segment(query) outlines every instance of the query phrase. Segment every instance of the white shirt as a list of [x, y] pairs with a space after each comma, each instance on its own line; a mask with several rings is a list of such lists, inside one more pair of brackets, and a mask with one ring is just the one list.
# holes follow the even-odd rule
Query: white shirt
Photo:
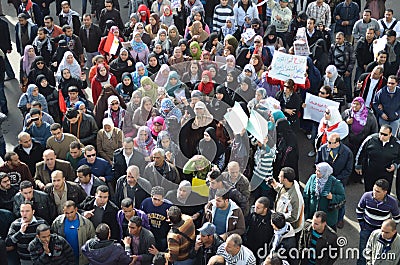
[[369, 87], [368, 94], [365, 101], [365, 106], [369, 107], [371, 104], [372, 99], [373, 97], [374, 89], [377, 84], [379, 81], [379, 79], [376, 79], [370, 78], [370, 83]]
[[[386, 20], [386, 18], [383, 18], [379, 20], [380, 34], [381, 38], [384, 34], [384, 30], [383, 23], [385, 23], [388, 29], [389, 29], [396, 20], [396, 18], [392, 18], [392, 20], [389, 24]], [[393, 29], [396, 33], [396, 38], [400, 38], [400, 21], [397, 21], [397, 23], [394, 27]]]

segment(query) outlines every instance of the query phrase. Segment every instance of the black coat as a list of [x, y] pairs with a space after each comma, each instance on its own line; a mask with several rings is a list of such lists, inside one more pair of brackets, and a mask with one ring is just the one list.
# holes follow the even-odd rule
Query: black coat
[[255, 213], [250, 214], [246, 220], [246, 225], [247, 229], [245, 238], [244, 245], [248, 247], [254, 254], [257, 258], [257, 252], [259, 248], [265, 249], [265, 244], [268, 244], [271, 240], [273, 236], [274, 232], [271, 223], [271, 212], [272, 211], [268, 210], [266, 215], [262, 216]]
[[8, 23], [1, 18], [0, 19], [0, 48], [5, 54], [9, 49], [10, 51], [12, 50], [10, 34], [9, 30]]
[[[149, 197], [150, 197], [150, 192], [152, 187], [150, 183], [145, 179], [139, 176], [138, 183], [135, 187], [135, 197], [130, 199], [132, 199], [134, 203], [134, 208], [139, 209], [143, 200]], [[117, 205], [121, 205], [121, 201], [129, 196], [125, 196], [125, 189], [128, 184], [127, 185], [126, 179], [126, 175], [120, 177], [117, 181], [115, 193], [115, 197], [114, 201]]]
[[93, 117], [87, 114], [83, 113], [81, 113], [82, 117], [81, 118], [82, 120], [77, 122], [79, 125], [79, 135], [77, 135], [77, 130], [76, 125], [71, 125], [69, 121], [65, 118], [63, 122], [63, 130], [64, 132], [73, 134], [79, 139], [82, 144], [87, 145], [91, 144], [92, 145], [96, 146], [96, 140], [98, 129], [97, 125]]
[[122, 36], [122, 32], [124, 28], [124, 24], [121, 18], [121, 16], [120, 11], [114, 8], [110, 11], [109, 11], [105, 8], [101, 10], [99, 17], [99, 26], [102, 32], [104, 33], [106, 26], [106, 22], [107, 20], [111, 20], [114, 21], [115, 25], [120, 29], [121, 35], [119, 36]]
[[[118, 207], [112, 202], [108, 200], [103, 216], [102, 223], [106, 223], [110, 227], [111, 235], [111, 239], [118, 240], [120, 240], [120, 229], [117, 220]], [[95, 209], [94, 203], [95, 201], [95, 197], [93, 196], [88, 196], [83, 202], [78, 205], [79, 210], [88, 211]]]
[[84, 25], [81, 26], [79, 32], [79, 37], [81, 41], [83, 47], [85, 48], [86, 52], [91, 53], [96, 52], [98, 51], [98, 47], [101, 39], [102, 33], [100, 29], [97, 25], [93, 24], [89, 27], [89, 38], [88, 38], [86, 33], [86, 29]]
[[[38, 56], [42, 56], [46, 65], [46, 66], [50, 66], [52, 59], [56, 49], [56, 47], [53, 41], [48, 38], [46, 42], [42, 45], [41, 49], [38, 48], [38, 46], [34, 45], [35, 53]], [[49, 46], [48, 42], [50, 42], [51, 50], [49, 49], [48, 44]]]
[[36, 171], [36, 163], [42, 161], [43, 153], [45, 149], [40, 143], [33, 141], [32, 142], [32, 148], [30, 152], [30, 154], [27, 154], [22, 147], [21, 143], [20, 145], [15, 146], [13, 151], [18, 154], [20, 161], [26, 163], [30, 171], [32, 176], [34, 176]]
[[[72, 15], [72, 17], [73, 31], [75, 35], [78, 35], [81, 24], [80, 19], [78, 15]], [[65, 18], [61, 15], [59, 15], [59, 26], [62, 27], [65, 25], [69, 25], [68, 24], [67, 18]]]
[[[77, 206], [80, 202], [83, 202], [87, 196], [85, 191], [84, 191], [82, 187], [75, 183], [74, 182], [66, 181], [67, 193], [67, 200], [71, 200], [75, 202]], [[46, 186], [45, 191], [54, 202], [53, 186], [54, 187], [52, 183], [47, 185]]]
[[144, 155], [139, 152], [135, 150], [133, 150], [133, 154], [129, 162], [129, 165], [127, 165], [123, 153], [123, 148], [121, 148], [114, 151], [113, 160], [113, 167], [114, 179], [116, 180], [120, 178], [122, 176], [126, 175], [126, 171], [128, 167], [128, 166], [133, 165], [135, 165], [139, 167], [140, 172], [144, 172], [144, 170], [147, 164], [145, 160], [144, 159]]
[[[287, 102], [285, 102], [284, 97], [284, 92], [282, 91], [278, 91], [275, 98], [280, 102], [280, 105], [282, 110], [290, 123], [292, 128], [296, 128], [300, 125], [298, 124], [299, 118], [298, 114], [299, 112], [301, 107], [302, 101], [300, 97], [297, 93], [293, 92], [290, 98]], [[287, 109], [294, 109], [296, 110], [295, 114], [291, 115], [287, 114], [284, 110]]]

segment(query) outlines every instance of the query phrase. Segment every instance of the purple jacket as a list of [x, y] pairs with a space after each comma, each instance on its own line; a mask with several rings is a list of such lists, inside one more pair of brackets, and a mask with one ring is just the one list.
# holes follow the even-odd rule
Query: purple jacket
[[[134, 208], [135, 211], [137, 216], [139, 216], [142, 220], [142, 227], [146, 228], [146, 229], [150, 230], [150, 227], [148, 217], [146, 213], [144, 211]], [[121, 241], [123, 238], [123, 231], [122, 224], [124, 217], [125, 219], [124, 215], [123, 210], [119, 210], [117, 214], [117, 222], [120, 228], [120, 235]]]

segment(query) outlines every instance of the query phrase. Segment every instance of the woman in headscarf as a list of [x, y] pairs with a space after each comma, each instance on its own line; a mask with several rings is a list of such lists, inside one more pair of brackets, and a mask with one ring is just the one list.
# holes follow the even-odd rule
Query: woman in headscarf
[[163, 13], [161, 17], [160, 18], [161, 23], [169, 27], [170, 26], [174, 24], [174, 20], [172, 10], [170, 6], [168, 5], [164, 5], [163, 8]]
[[102, 122], [103, 127], [98, 131], [96, 140], [97, 142], [96, 147], [97, 145], [97, 150], [99, 157], [100, 157], [108, 161], [112, 165], [113, 158], [113, 154], [115, 150], [121, 148], [124, 137], [123, 131], [114, 126], [114, 121], [110, 118], [104, 118]]
[[189, 32], [190, 36], [190, 37], [186, 39], [189, 39], [193, 41], [196, 41], [202, 46], [204, 42], [208, 39], [209, 35], [203, 28], [202, 22], [198, 21], [193, 22], [193, 23]]
[[104, 65], [101, 64], [97, 66], [97, 71], [96, 75], [92, 81], [91, 84], [92, 96], [94, 105], [96, 104], [102, 90], [105, 85], [110, 85], [115, 88], [118, 84], [118, 82], [115, 76], [109, 72], [108, 68]]
[[274, 52], [275, 49], [277, 51], [279, 48], [284, 47], [283, 44], [283, 42], [281, 38], [277, 36], [276, 27], [275, 25], [268, 25], [268, 26], [265, 33], [263, 41], [264, 45], [270, 48], [272, 55]]
[[161, 64], [159, 65], [167, 64], [168, 60], [168, 56], [167, 52], [163, 49], [161, 44], [159, 43], [155, 43], [153, 49], [152, 49], [154, 54], [155, 54], [159, 64]]
[[[198, 143], [203, 137], [204, 132], [207, 127], [217, 128], [217, 121], [213, 119], [213, 117], [208, 110], [203, 102], [199, 100], [194, 107], [195, 117], [185, 123], [182, 128], [179, 135], [179, 144], [183, 154], [187, 157], [191, 157], [196, 154], [196, 148], [198, 145]], [[190, 135], [190, 137], [187, 136]]]
[[203, 47], [203, 50], [210, 52], [210, 60], [214, 61], [215, 60], [215, 56], [222, 54], [224, 48], [223, 44], [219, 42], [217, 33], [216, 32], [212, 32], [214, 33], [211, 33], [208, 39], [208, 40]]
[[187, 97], [185, 98], [190, 98], [190, 93], [188, 88], [180, 79], [180, 77], [176, 71], [171, 71], [168, 76], [168, 77], [167, 81], [165, 85], [165, 89], [168, 95], [169, 96], [175, 98], [180, 102], [182, 96]]
[[166, 30], [162, 28], [158, 31], [157, 36], [152, 42], [151, 48], [155, 46], [155, 44], [160, 44], [163, 50], [169, 55], [172, 53], [172, 45], [171, 41], [167, 38], [167, 30]]
[[146, 126], [140, 126], [138, 130], [137, 135], [134, 139], [134, 146], [135, 150], [136, 150], [145, 156], [145, 161], [149, 162], [151, 161], [150, 157], [151, 153], [156, 146], [156, 142], [155, 141], [151, 135], [151, 130]]
[[130, 53], [136, 65], [137, 62], [147, 63], [147, 59], [149, 52], [149, 50], [146, 44], [142, 41], [141, 36], [139, 32], [135, 31], [132, 35], [133, 37], [131, 43], [131, 49]]
[[207, 158], [202, 155], [195, 155], [189, 159], [185, 164], [183, 168], [183, 173], [191, 177], [192, 185], [192, 190], [196, 192], [200, 195], [204, 197], [208, 197], [209, 193], [209, 188], [206, 184], [206, 180], [208, 173], [212, 171], [212, 164]]
[[136, 109], [140, 107], [142, 96], [141, 92], [137, 90], [133, 92], [130, 100], [127, 104], [127, 109], [126, 107], [127, 115], [128, 113], [131, 117], [131, 120]]
[[255, 93], [255, 97], [248, 102], [247, 105], [250, 113], [252, 109], [256, 110], [263, 109], [263, 108], [262, 104], [261, 106], [262, 100], [266, 98], [266, 92], [264, 88], [257, 88], [256, 92]]
[[97, 55], [93, 57], [92, 60], [93, 65], [91, 67], [89, 71], [89, 83], [91, 83], [92, 79], [93, 79], [97, 72], [97, 65], [102, 64], [106, 65], [106, 67], [110, 67], [109, 66], [103, 55]]
[[285, 83], [284, 86], [284, 90], [277, 93], [275, 97], [280, 103], [280, 105], [281, 109], [287, 118], [291, 125], [291, 127], [294, 131], [298, 131], [299, 127], [299, 118], [298, 114], [301, 108], [302, 102], [301, 98], [300, 97], [294, 90], [294, 82], [292, 79], [288, 79]]
[[322, 39], [318, 39], [311, 50], [311, 57], [313, 61], [313, 63], [318, 69], [321, 74], [325, 72], [325, 70], [329, 64], [329, 51], [327, 47], [326, 42]]
[[164, 118], [160, 116], [157, 116], [147, 122], [149, 129], [150, 127], [152, 137], [156, 140], [160, 132], [164, 131], [166, 128]]
[[136, 135], [136, 133], [140, 126], [142, 126], [146, 125], [147, 121], [154, 116], [158, 116], [159, 114], [158, 110], [153, 107], [153, 104], [151, 98], [146, 96], [143, 96], [140, 107], [135, 110], [131, 124], [125, 124], [129, 127], [134, 129], [127, 131], [124, 130], [125, 135], [130, 135], [130, 138], [133, 130], [133, 135]]
[[253, 65], [251, 64], [246, 64], [242, 72], [238, 77], [238, 82], [241, 82], [244, 77], [249, 77], [252, 82], [252, 86], [255, 87], [256, 87], [259, 82], [259, 80], [255, 69]]
[[214, 128], [212, 127], [208, 127], [204, 132], [203, 137], [204, 138], [199, 141], [198, 150], [198, 154], [205, 156], [211, 163], [215, 165], [222, 171], [225, 167], [225, 149], [224, 147], [216, 137], [216, 132]]
[[26, 45], [24, 49], [24, 53], [22, 58], [20, 60], [20, 85], [21, 91], [25, 92], [27, 88], [28, 84], [28, 77], [31, 71], [32, 65], [34, 63], [35, 59], [36, 56], [34, 47], [31, 45]]
[[318, 150], [321, 145], [327, 143], [329, 135], [333, 133], [339, 133], [341, 141], [348, 136], [349, 130], [347, 123], [343, 120], [339, 111], [336, 107], [328, 106], [324, 112], [324, 116], [319, 123], [318, 132], [316, 143], [316, 149]]
[[202, 52], [201, 48], [198, 42], [196, 41], [192, 41], [190, 44], [190, 52], [191, 56], [193, 59], [194, 60], [200, 60]]
[[351, 149], [355, 157], [362, 143], [366, 137], [372, 134], [377, 133], [379, 129], [377, 121], [375, 115], [365, 105], [365, 100], [361, 97], [357, 97], [353, 99], [353, 100], [350, 108], [345, 110], [342, 114], [343, 120], [347, 123], [349, 131], [348, 138], [347, 146]]
[[141, 79], [148, 76], [148, 72], [145, 66], [142, 62], [137, 62], [135, 65], [135, 70], [132, 74], [132, 78], [133, 82], [136, 87], [140, 87], [141, 85]]
[[151, 78], [146, 76], [147, 77], [143, 77], [140, 82], [141, 83], [141, 87], [137, 90], [141, 92], [142, 96], [150, 97], [153, 103], [154, 102], [157, 100], [158, 92], [158, 87], [156, 83], [151, 80]]
[[238, 87], [235, 91], [233, 97], [233, 101], [238, 102], [244, 102], [247, 104], [254, 96], [255, 90], [255, 86], [253, 86], [251, 79], [247, 77], [244, 77], [241, 82], [240, 82]]
[[166, 84], [170, 70], [169, 66], [166, 64], [162, 64], [164, 65], [161, 65], [160, 69], [156, 77], [154, 82], [159, 86], [164, 86]]
[[206, 70], [210, 71], [212, 79], [216, 85], [223, 83], [226, 77], [221, 75], [219, 71], [218, 66], [216, 63], [212, 62], [210, 62], [206, 67], [204, 70]]
[[238, 66], [236, 66], [236, 59], [234, 55], [231, 54], [226, 57], [226, 64], [222, 65], [219, 70], [220, 70], [220, 74], [224, 76], [228, 73], [234, 71], [240, 71], [237, 75], [241, 72], [241, 68]]
[[[132, 32], [139, 32], [141, 37], [141, 40], [149, 47], [151, 43], [151, 39], [149, 34], [145, 31], [145, 24], [141, 22], [139, 22], [135, 24], [134, 31]], [[134, 39], [133, 38], [133, 36], [131, 34], [130, 40]]]
[[225, 25], [221, 27], [219, 31], [218, 32], [218, 37], [219, 41], [220, 41], [224, 40], [227, 35], [231, 35], [237, 37], [235, 38], [240, 39], [240, 31], [236, 25], [234, 17], [233, 16], [231, 17], [227, 17], [226, 20]]
[[104, 113], [104, 118], [111, 118], [115, 127], [122, 129], [123, 123], [124, 118], [126, 114], [126, 112], [120, 105], [120, 101], [118, 97], [113, 95], [107, 99], [108, 107], [108, 108]]
[[122, 74], [122, 80], [116, 87], [116, 89], [118, 92], [123, 98], [126, 103], [127, 103], [131, 100], [132, 94], [137, 88], [134, 86], [131, 74], [128, 72], [126, 72]]
[[146, 68], [150, 77], [154, 80], [156, 75], [159, 71], [161, 67], [161, 66], [158, 61], [157, 56], [155, 53], [151, 52], [148, 57], [148, 63], [146, 66]]
[[176, 26], [174, 25], [172, 25], [168, 27], [168, 40], [172, 41], [171, 42], [172, 48], [179, 46], [179, 42], [183, 37], [180, 35], [178, 30]]
[[336, 66], [332, 65], [328, 65], [325, 71], [325, 74], [322, 79], [321, 82], [320, 86], [330, 86], [332, 90], [332, 92], [333, 98], [337, 98], [344, 97], [346, 91], [345, 84], [342, 77], [339, 75]]
[[37, 55], [34, 61], [31, 66], [31, 71], [29, 72], [28, 79], [28, 83], [31, 84], [36, 82], [38, 76], [40, 75], [44, 75], [51, 86], [56, 86], [56, 80], [55, 82], [54, 72], [48, 68], [45, 64], [43, 57]]
[[[310, 87], [308, 90], [308, 92], [314, 94], [314, 95], [318, 94], [318, 91], [320, 87], [321, 79], [321, 74], [317, 67], [315, 66], [310, 57], [307, 57], [307, 76], [310, 81]], [[305, 98], [307, 90], [301, 89], [300, 92], [303, 100], [304, 102]]]
[[177, 46], [178, 47], [175, 47], [173, 51], [173, 55], [168, 59], [168, 63], [172, 69], [173, 68], [176, 71], [181, 75], [186, 72], [187, 66], [188, 63], [183, 63], [190, 60], [190, 57], [187, 56], [182, 53], [181, 47]]
[[28, 113], [31, 108], [31, 103], [34, 101], [38, 101], [42, 106], [42, 111], [49, 113], [46, 99], [43, 95], [39, 93], [39, 89], [35, 84], [31, 84], [29, 85], [28, 86], [27, 91], [21, 95], [19, 100], [17, 106], [21, 111], [23, 115]]
[[142, 4], [140, 5], [139, 6], [137, 12], [139, 15], [139, 22], [145, 25], [149, 24], [150, 12], [150, 10], [146, 5]]
[[180, 46], [183, 54], [183, 55], [190, 56], [190, 48], [188, 46], [188, 41], [186, 39], [183, 39], [179, 40], [178, 44], [179, 48]]
[[345, 194], [343, 186], [339, 180], [332, 176], [333, 169], [327, 162], [323, 162], [316, 165], [316, 173], [311, 175], [306, 184], [303, 195], [304, 201], [304, 214], [306, 219], [312, 218], [316, 211], [323, 211], [327, 213], [327, 224], [335, 230], [338, 219], [338, 209], [328, 207], [331, 205], [339, 204], [345, 200]]
[[196, 84], [200, 81], [201, 77], [200, 65], [199, 62], [195, 61], [191, 61], [190, 64], [189, 71], [183, 74], [182, 78], [182, 82], [183, 82], [188, 86], [190, 90], [193, 90]]
[[61, 114], [58, 102], [59, 101], [59, 97], [57, 89], [53, 86], [48, 83], [47, 78], [45, 75], [39, 75], [37, 78], [35, 83], [39, 89], [39, 94], [43, 95], [45, 97], [48, 107], [49, 112], [48, 112], [53, 118], [55, 122], [61, 122]]
[[76, 86], [78, 88], [79, 92], [79, 96], [85, 98], [85, 96], [83, 92], [83, 90], [87, 88], [87, 83], [86, 79], [72, 76], [70, 70], [67, 68], [63, 68], [65, 69], [61, 69], [60, 74], [62, 75], [59, 81], [58, 88], [58, 89], [62, 91], [62, 94], [64, 98], [68, 97], [68, 88], [72, 86]]
[[102, 37], [98, 48], [99, 53], [105, 57], [107, 61], [107, 62], [111, 62], [112, 60], [117, 58], [121, 48], [123, 47], [122, 44], [124, 41], [123, 37], [122, 39], [122, 34], [117, 26], [112, 26], [109, 31], [118, 39], [118, 48], [115, 53], [116, 54], [109, 54], [109, 52], [104, 50], [104, 47], [107, 39], [107, 35], [106, 33], [105, 37]]
[[66, 53], [65, 51], [63, 58], [60, 63], [58, 67], [58, 69], [56, 73], [56, 77], [59, 82], [62, 77], [61, 72], [61, 71], [65, 69], [67, 69], [69, 70], [72, 77], [79, 79], [81, 76], [81, 68], [79, 64], [75, 58], [74, 57], [72, 52], [71, 51], [67, 51]]
[[237, 56], [236, 55], [236, 52], [238, 48], [239, 44], [238, 39], [236, 39], [236, 37], [230, 34], [227, 34], [224, 39], [223, 42], [224, 47], [226, 47], [228, 44], [233, 46], [235, 53], [231, 55]]
[[114, 59], [110, 64], [109, 67], [110, 67], [110, 71], [116, 78], [118, 82], [121, 82], [121, 78], [123, 73], [128, 72], [133, 72], [135, 69], [134, 65], [134, 61], [130, 54], [128, 50], [124, 48], [121, 48], [118, 58]]
[[171, 99], [169, 98], [164, 98], [161, 102], [160, 113], [161, 117], [162, 117], [165, 119], [169, 118], [170, 116], [174, 116], [179, 120], [181, 119], [182, 115], [181, 110], [175, 106]]
[[146, 33], [147, 32], [150, 36], [151, 40], [153, 40], [157, 35], [158, 31], [162, 28], [163, 28], [168, 31], [168, 27], [164, 25], [161, 24], [160, 19], [158, 14], [154, 13], [153, 12], [150, 16], [149, 20], [149, 24], [145, 26]]
[[208, 66], [212, 66], [211, 65], [216, 67], [217, 64], [213, 61], [211, 60], [211, 56], [209, 51], [205, 50], [203, 50], [201, 54], [200, 61], [201, 70], [203, 71], [205, 70], [209, 70], [208, 67]]
[[234, 103], [232, 97], [232, 91], [225, 85], [227, 84], [222, 84], [215, 88], [217, 89], [216, 90], [214, 99], [210, 102], [210, 109], [212, 109], [212, 113], [215, 118], [220, 121], [221, 121], [228, 108], [233, 107]]
[[159, 132], [157, 138], [157, 146], [158, 148], [162, 148], [165, 152], [166, 160], [171, 163], [180, 168], [182, 167], [182, 169], [184, 165], [182, 162], [182, 155], [180, 150], [177, 144], [173, 141], [172, 140], [170, 135], [167, 131], [163, 130], [163, 131]]
[[198, 90], [207, 96], [213, 97], [215, 92], [215, 84], [212, 79], [212, 77], [210, 71], [206, 70], [202, 72], [201, 78], [201, 82], [200, 82], [195, 86], [195, 90]]
[[255, 54], [255, 53], [251, 56], [250, 63], [254, 68], [258, 79], [261, 80], [262, 73], [263, 73], [266, 68], [263, 63], [261, 56], [259, 54]]

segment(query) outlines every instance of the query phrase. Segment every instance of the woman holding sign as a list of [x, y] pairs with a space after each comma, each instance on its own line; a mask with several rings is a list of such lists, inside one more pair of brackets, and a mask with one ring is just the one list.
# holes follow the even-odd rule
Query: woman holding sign
[[280, 107], [284, 114], [287, 118], [291, 125], [291, 128], [296, 132], [299, 128], [299, 113], [302, 103], [302, 101], [300, 97], [294, 90], [295, 83], [292, 79], [288, 79], [284, 84], [284, 90], [278, 92], [275, 97], [280, 103]]

